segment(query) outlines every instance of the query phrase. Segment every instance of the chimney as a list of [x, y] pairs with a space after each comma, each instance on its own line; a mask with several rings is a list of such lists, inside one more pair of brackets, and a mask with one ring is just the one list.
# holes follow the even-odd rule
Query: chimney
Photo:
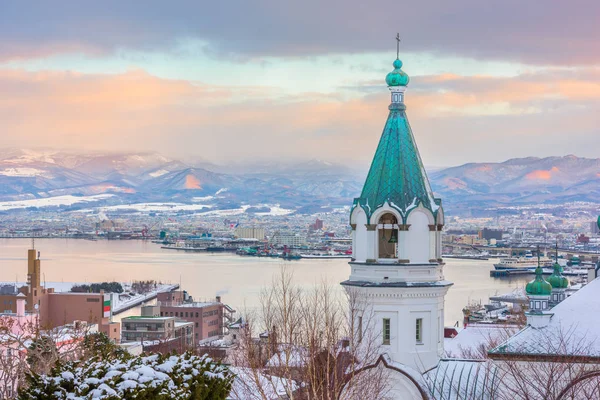
[[216, 301], [220, 303], [221, 301], [221, 296], [219, 295], [216, 296]]
[[25, 309], [26, 297], [23, 293], [19, 293], [16, 297], [17, 297], [16, 302], [16, 313], [18, 317], [22, 317], [25, 316]]
[[535, 328], [541, 328], [546, 327], [550, 323], [551, 319], [554, 314], [550, 312], [546, 311], [540, 312], [529, 312], [525, 313], [527, 320], [527, 324]]

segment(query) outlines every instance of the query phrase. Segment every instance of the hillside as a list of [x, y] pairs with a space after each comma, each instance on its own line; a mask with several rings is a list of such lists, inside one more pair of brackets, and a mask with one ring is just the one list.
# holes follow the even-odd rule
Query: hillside
[[[203, 162], [184, 162], [153, 153], [104, 154], [96, 153], [69, 153], [51, 150], [0, 150], [0, 202], [28, 201], [27, 208], [35, 204], [35, 200], [61, 196], [86, 196], [105, 195], [94, 205], [113, 205], [155, 202], [176, 202], [186, 204], [204, 204], [213, 209], [237, 208], [241, 206], [280, 205], [283, 209], [312, 211], [347, 206], [360, 194], [365, 173], [344, 166], [319, 160], [312, 160], [300, 163], [268, 163], [219, 167]], [[514, 159], [499, 163], [471, 163], [430, 172], [429, 176], [434, 190], [443, 200], [448, 211], [466, 207], [481, 208], [512, 204], [557, 203], [576, 201], [598, 201], [600, 197], [600, 160], [570, 156], [539, 158], [533, 157]]]

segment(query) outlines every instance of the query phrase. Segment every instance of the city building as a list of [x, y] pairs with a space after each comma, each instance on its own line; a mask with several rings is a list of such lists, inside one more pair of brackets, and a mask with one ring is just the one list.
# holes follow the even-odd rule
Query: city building
[[600, 216], [598, 220], [598, 221], [591, 222], [590, 225], [591, 229], [590, 231], [592, 235], [596, 235], [600, 234]]
[[194, 347], [194, 323], [180, 320], [174, 317], [146, 316], [132, 316], [121, 319], [122, 329], [122, 342], [139, 342], [143, 344], [144, 349], [168, 350], [178, 350], [181, 352]]
[[501, 240], [502, 240], [503, 236], [503, 231], [494, 229], [485, 228], [481, 230], [480, 230], [478, 235], [479, 239], [484, 239], [488, 241], [492, 239]]
[[197, 302], [195, 301], [183, 291], [174, 291], [166, 293], [159, 293], [157, 299], [160, 308], [153, 313], [158, 313], [162, 317], [173, 317], [179, 320], [184, 320], [193, 323], [194, 327], [194, 337], [195, 343], [205, 340], [220, 337], [224, 335], [224, 327], [231, 323], [235, 310], [221, 302], [221, 297], [217, 296], [215, 301]]
[[247, 239], [256, 239], [261, 241], [265, 239], [265, 228], [249, 227], [236, 227], [234, 235], [236, 238]]
[[323, 223], [323, 221], [318, 218], [316, 218], [316, 221], [312, 224], [309, 227], [310, 230], [322, 230], [324, 226]]
[[306, 237], [301, 236], [295, 233], [287, 233], [279, 231], [275, 232], [270, 240], [270, 244], [281, 247], [286, 246], [292, 248], [296, 248], [306, 246], [307, 242], [306, 241]]

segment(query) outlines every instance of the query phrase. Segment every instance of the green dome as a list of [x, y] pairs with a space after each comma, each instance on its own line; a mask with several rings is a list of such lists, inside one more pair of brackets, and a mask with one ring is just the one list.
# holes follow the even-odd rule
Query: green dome
[[552, 285], [545, 280], [542, 276], [543, 272], [542, 268], [538, 266], [535, 271], [536, 273], [536, 278], [530, 282], [526, 286], [526, 293], [529, 295], [546, 296], [550, 296], [552, 291]]
[[393, 64], [395, 70], [387, 74], [386, 78], [386, 82], [388, 86], [406, 86], [409, 82], [409, 76], [405, 72], [401, 70], [402, 64], [402, 60], [396, 59]]
[[554, 263], [554, 270], [552, 275], [547, 279], [548, 283], [550, 283], [553, 288], [562, 289], [564, 288], [568, 288], [569, 284], [569, 280], [565, 277], [563, 276], [561, 272], [562, 268], [558, 263]]

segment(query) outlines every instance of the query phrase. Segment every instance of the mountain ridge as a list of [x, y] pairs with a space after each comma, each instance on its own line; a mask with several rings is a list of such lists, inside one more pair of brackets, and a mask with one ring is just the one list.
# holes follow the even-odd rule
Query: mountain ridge
[[[201, 167], [204, 162], [188, 163], [150, 152], [136, 153], [71, 153], [52, 150], [0, 149], [0, 202], [42, 198], [65, 195], [87, 196], [107, 193], [113, 195], [103, 200], [107, 205], [154, 201], [192, 203], [202, 197], [214, 207], [224, 207], [242, 204], [277, 204], [290, 209], [348, 206], [360, 193], [364, 180], [364, 171], [358, 171], [346, 166], [316, 159], [293, 163], [256, 163], [245, 168], [235, 165], [217, 171]], [[490, 207], [511, 204], [554, 203], [577, 201], [599, 202], [600, 197], [600, 159], [568, 156], [526, 157], [491, 163], [471, 163], [427, 172], [437, 197], [441, 197], [447, 210], [463, 207]], [[214, 170], [222, 168], [211, 165]]]

